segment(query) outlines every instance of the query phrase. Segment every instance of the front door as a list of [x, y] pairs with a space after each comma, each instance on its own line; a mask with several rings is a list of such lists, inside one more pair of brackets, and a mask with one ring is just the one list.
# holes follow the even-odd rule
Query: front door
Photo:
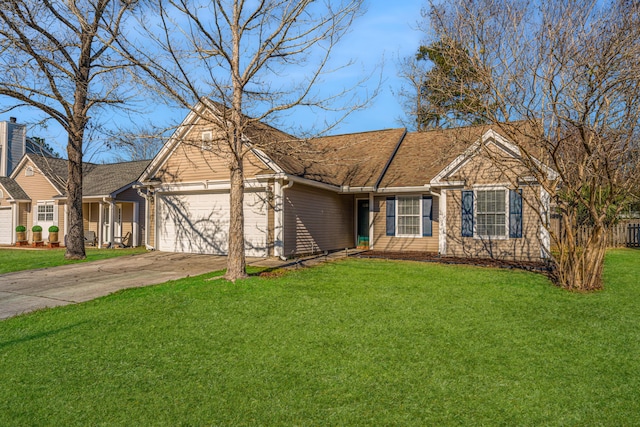
[[[121, 237], [121, 229], [122, 205], [114, 205], [113, 216], [114, 237]], [[110, 205], [105, 203], [103, 214], [103, 242], [109, 242], [110, 236], [110, 215], [109, 217], [110, 209]]]
[[109, 231], [110, 227], [109, 206], [108, 204], [104, 204], [103, 207], [103, 214], [102, 237], [103, 243], [105, 242], [109, 242], [110, 240], [110, 236]]
[[369, 249], [369, 200], [357, 200], [357, 247], [363, 249]]
[[45, 202], [38, 202], [36, 209], [36, 217], [35, 224], [36, 224], [42, 227], [42, 239], [44, 240], [48, 239], [49, 232], [48, 229], [50, 226], [55, 225], [55, 207], [54, 202], [47, 201]]

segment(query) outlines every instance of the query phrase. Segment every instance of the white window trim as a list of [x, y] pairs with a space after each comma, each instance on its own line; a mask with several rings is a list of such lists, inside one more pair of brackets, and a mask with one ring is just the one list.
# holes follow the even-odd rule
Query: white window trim
[[[473, 186], [474, 195], [473, 200], [474, 204], [473, 209], [473, 229], [474, 239], [483, 240], [508, 240], [510, 227], [509, 222], [509, 185], [501, 183], [502, 184], [492, 184]], [[489, 190], [505, 190], [505, 235], [480, 235], [477, 231], [477, 216], [478, 215], [477, 202], [478, 198], [477, 191], [486, 191]]]
[[[49, 206], [47, 205], [53, 206], [53, 220], [52, 218], [53, 225], [58, 225], [58, 209], [56, 209], [56, 206], [55, 201], [51, 200], [48, 200], [44, 201], [38, 201], [36, 205], [35, 212], [33, 216], [34, 217], [33, 221], [34, 225], [39, 225], [40, 221], [38, 217], [39, 214], [38, 209], [39, 206]], [[45, 220], [42, 222], [50, 222]]]
[[25, 169], [25, 176], [28, 177], [34, 176], [34, 170], [32, 166], [27, 166]]
[[[423, 215], [423, 211], [422, 194], [406, 194], [408, 195], [395, 196], [395, 237], [404, 238], [421, 238], [423, 233], [423, 223], [422, 219]], [[418, 234], [399, 234], [399, 199], [403, 198], [418, 198], [419, 202], [419, 230]]]

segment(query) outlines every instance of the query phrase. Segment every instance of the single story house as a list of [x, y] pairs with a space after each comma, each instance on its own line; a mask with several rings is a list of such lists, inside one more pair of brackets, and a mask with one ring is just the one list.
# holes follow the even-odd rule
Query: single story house
[[[66, 194], [67, 160], [27, 152], [17, 164], [9, 177], [0, 178], [0, 244], [15, 244], [15, 226], [22, 225], [26, 226], [29, 239], [32, 225], [42, 225], [43, 240], [48, 238], [48, 227], [55, 225], [59, 227], [59, 235], [64, 237], [67, 226], [67, 198]], [[83, 207], [84, 229], [95, 233], [98, 245], [114, 242], [135, 246], [141, 243], [141, 237], [145, 232], [145, 200], [133, 187], [141, 173], [149, 164], [149, 160], [108, 164], [83, 163]]]
[[[519, 149], [490, 125], [424, 132], [409, 132], [401, 128], [301, 140], [260, 122], [252, 122], [244, 135], [246, 153], [244, 157], [245, 191], [244, 203], [246, 255], [289, 257], [359, 246], [382, 251], [420, 251], [438, 253], [444, 256], [487, 257], [506, 259], [539, 259], [548, 253], [549, 240], [542, 223], [548, 210], [542, 189], [530, 179], [522, 179], [526, 172], [519, 161]], [[224, 141], [218, 140], [221, 133], [207, 116], [222, 117], [217, 105], [203, 101], [190, 113], [140, 177], [140, 189], [147, 199], [145, 245], [161, 251], [219, 254], [227, 253], [230, 181]]]

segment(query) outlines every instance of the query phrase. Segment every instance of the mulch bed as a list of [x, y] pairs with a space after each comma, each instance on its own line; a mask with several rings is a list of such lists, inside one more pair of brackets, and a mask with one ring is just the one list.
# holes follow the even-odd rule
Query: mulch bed
[[426, 252], [398, 252], [376, 251], [372, 250], [363, 252], [354, 256], [362, 258], [373, 258], [395, 260], [404, 260], [426, 262], [435, 262], [445, 264], [460, 264], [487, 267], [514, 269], [520, 269], [539, 272], [549, 272], [548, 266], [544, 262], [522, 261], [512, 261], [492, 259], [478, 258], [444, 257], [436, 253]]

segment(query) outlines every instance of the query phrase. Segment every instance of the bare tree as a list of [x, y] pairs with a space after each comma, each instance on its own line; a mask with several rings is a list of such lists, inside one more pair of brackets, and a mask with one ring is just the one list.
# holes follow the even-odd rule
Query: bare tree
[[[244, 187], [243, 159], [250, 148], [244, 139], [264, 121], [273, 120], [278, 114], [296, 107], [317, 107], [321, 109], [335, 109], [343, 94], [321, 94], [313, 88], [332, 70], [328, 62], [333, 48], [346, 32], [361, 10], [362, 0], [313, 1], [309, 0], [271, 0], [252, 2], [241, 0], [153, 0], [150, 4], [156, 13], [151, 20], [148, 10], [140, 23], [145, 37], [155, 41], [152, 48], [141, 49], [132, 44], [120, 47], [143, 71], [143, 80], [152, 80], [154, 87], [181, 105], [192, 110], [198, 102], [205, 100], [210, 109], [199, 113], [199, 119], [219, 129], [220, 133], [215, 139], [215, 153], [224, 159], [229, 168], [230, 184], [230, 213], [227, 279], [234, 280], [246, 276], [243, 209]], [[253, 147], [275, 142], [267, 138], [250, 138]], [[349, 98], [345, 108], [349, 110], [361, 102]], [[296, 144], [292, 141], [280, 141], [284, 144]]]
[[114, 160], [118, 162], [144, 160], [152, 159], [160, 150], [166, 141], [163, 129], [156, 129], [151, 124], [140, 126], [135, 126], [130, 129], [125, 129], [112, 136], [111, 141], [107, 144], [117, 152], [114, 156]]
[[[515, 185], [534, 182], [541, 187], [541, 200], [530, 201], [552, 238], [551, 259], [558, 285], [575, 290], [593, 290], [601, 288], [607, 229], [632, 199], [633, 191], [638, 185], [640, 103], [640, 3], [626, 0], [600, 1], [583, 1], [579, 0], [539, 2], [500, 0], [454, 1], [444, 3], [431, 2], [425, 16], [430, 24], [430, 40], [453, 40], [491, 75], [483, 81], [490, 89], [486, 104], [478, 107], [489, 123], [499, 127], [518, 146], [521, 163], [526, 171], [516, 174]], [[539, 207], [546, 197], [551, 201], [551, 214], [560, 217], [561, 228], [550, 227], [546, 212], [540, 212]], [[590, 230], [587, 242], [581, 245], [577, 235], [584, 226]], [[503, 125], [512, 120], [523, 121], [521, 126]], [[554, 169], [552, 174], [544, 165]]]
[[82, 213], [82, 164], [85, 130], [90, 120], [95, 120], [101, 109], [122, 103], [125, 99], [118, 89], [123, 77], [117, 77], [113, 74], [121, 70], [126, 62], [116, 60], [117, 56], [110, 48], [114, 38], [118, 36], [126, 13], [135, 6], [136, 0], [66, 0], [62, 1], [40, 0], [0, 0], [0, 95], [12, 98], [17, 104], [10, 107], [28, 106], [37, 108], [61, 125], [67, 133], [68, 178], [66, 182], [68, 211], [68, 224], [65, 259], [85, 259]]

